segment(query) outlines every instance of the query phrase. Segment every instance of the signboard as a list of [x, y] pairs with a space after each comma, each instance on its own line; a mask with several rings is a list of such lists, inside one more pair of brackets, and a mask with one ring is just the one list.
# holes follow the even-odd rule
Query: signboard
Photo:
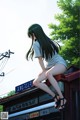
[[17, 104], [16, 104], [12, 106], [7, 108], [6, 110], [8, 110], [10, 112], [14, 112], [18, 110], [20, 111], [20, 110], [30, 107], [32, 107], [33, 105], [37, 105], [38, 103], [38, 98], [34, 98], [29, 100], [28, 101]]
[[30, 89], [32, 86], [33, 88], [33, 80], [29, 81], [20, 85], [15, 87], [15, 91], [16, 93], [21, 92], [25, 90]]
[[39, 112], [32, 112], [34, 113], [30, 113], [30, 118], [40, 117], [39, 116]]
[[50, 112], [49, 111], [49, 107], [48, 109], [44, 109], [40, 111], [40, 116], [43, 116], [49, 114]]

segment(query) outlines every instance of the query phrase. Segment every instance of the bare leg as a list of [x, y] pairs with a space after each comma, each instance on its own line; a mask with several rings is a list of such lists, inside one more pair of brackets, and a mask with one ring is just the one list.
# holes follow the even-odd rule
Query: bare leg
[[63, 96], [61, 92], [60, 88], [56, 80], [53, 76], [56, 75], [63, 73], [66, 69], [65, 66], [64, 66], [61, 64], [57, 64], [57, 65], [53, 67], [46, 72], [46, 75], [48, 79], [57, 92], [62, 99]]
[[[33, 82], [34, 85], [39, 88], [43, 90], [49, 94], [54, 97], [55, 95], [53, 91], [51, 91], [51, 89], [44, 83], [42, 81], [47, 79], [48, 77], [48, 81], [49, 80], [51, 84], [59, 95], [60, 98], [63, 98], [63, 94], [62, 94], [58, 84], [54, 77], [52, 76], [60, 74], [65, 72], [66, 68], [65, 66], [61, 64], [58, 64], [56, 65], [50, 69], [44, 72], [37, 77]], [[63, 101], [61, 99], [61, 105], [63, 105]], [[64, 104], [66, 101], [65, 99]], [[56, 100], [55, 99], [55, 101], [56, 101]]]
[[[59, 86], [57, 82], [53, 76], [59, 74], [64, 73], [66, 69], [66, 67], [65, 66], [61, 64], [58, 64], [56, 65], [50, 69], [46, 72], [46, 75], [48, 79], [56, 91], [59, 95], [60, 98], [64, 98]], [[61, 99], [61, 104], [63, 104], [63, 101]], [[66, 101], [67, 100], [64, 100], [64, 104]]]
[[43, 82], [42, 81], [47, 79], [45, 74], [46, 72], [47, 71], [43, 72], [33, 81], [33, 83], [34, 85], [39, 88], [51, 95], [53, 98], [55, 95], [56, 94], [52, 91], [51, 90], [47, 85]]

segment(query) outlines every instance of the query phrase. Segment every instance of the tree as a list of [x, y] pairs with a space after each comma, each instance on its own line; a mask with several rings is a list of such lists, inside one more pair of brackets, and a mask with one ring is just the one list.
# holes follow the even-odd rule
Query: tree
[[3, 105], [0, 105], [0, 112], [4, 111], [3, 110]]
[[[11, 96], [15, 94], [15, 91], [13, 90], [11, 91], [5, 96], [2, 97], [5, 98], [9, 96]], [[1, 97], [1, 99], [2, 99], [2, 98]]]
[[61, 48], [60, 54], [65, 58], [68, 63], [68, 65], [75, 64], [77, 66], [79, 66], [80, 57], [79, 59], [80, 53], [80, 47], [79, 49], [80, 43], [79, 44], [80, 36], [80, 0], [59, 0], [57, 3], [58, 7], [62, 10], [62, 13], [60, 14], [55, 15], [55, 19], [59, 21], [59, 24], [55, 24], [51, 23], [49, 24], [49, 28], [53, 30], [52, 31], [50, 35], [51, 37], [51, 39], [58, 41], [63, 43], [62, 50]]
[[11, 96], [15, 94], [15, 93], [14, 89], [13, 91], [10, 91], [7, 95], [7, 96]]

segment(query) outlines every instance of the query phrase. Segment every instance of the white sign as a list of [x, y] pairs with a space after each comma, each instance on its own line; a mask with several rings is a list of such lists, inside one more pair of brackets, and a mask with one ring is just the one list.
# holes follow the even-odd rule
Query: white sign
[[0, 112], [0, 119], [3, 120], [8, 119], [8, 112]]

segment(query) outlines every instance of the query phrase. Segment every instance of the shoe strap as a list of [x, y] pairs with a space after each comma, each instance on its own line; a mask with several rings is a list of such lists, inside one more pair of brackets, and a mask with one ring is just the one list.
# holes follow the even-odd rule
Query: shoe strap
[[64, 106], [64, 102], [65, 98], [63, 97], [64, 98], [60, 98], [60, 102], [62, 100], [63, 101], [63, 105], [60, 106]]
[[64, 101], [64, 98], [61, 98], [59, 99]]

